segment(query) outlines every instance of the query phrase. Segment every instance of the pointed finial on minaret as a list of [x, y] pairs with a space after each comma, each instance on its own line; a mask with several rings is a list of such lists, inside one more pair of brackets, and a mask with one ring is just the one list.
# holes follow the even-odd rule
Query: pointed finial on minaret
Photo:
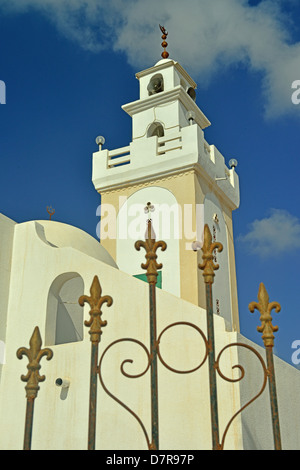
[[167, 45], [168, 47], [168, 42], [167, 44], [166, 40], [168, 33], [163, 26], [159, 25], [160, 29], [162, 33], [161, 39], [162, 37], [163, 41], [161, 44], [164, 49], [164, 50], [161, 55], [163, 59], [167, 59], [169, 57], [169, 53], [166, 50]]

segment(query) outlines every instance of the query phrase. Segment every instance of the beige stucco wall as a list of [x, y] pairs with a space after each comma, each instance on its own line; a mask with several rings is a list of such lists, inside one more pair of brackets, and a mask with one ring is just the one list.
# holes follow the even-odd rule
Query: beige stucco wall
[[[16, 225], [13, 247], [6, 332], [7, 353], [0, 384], [0, 422], [5, 423], [5, 432], [0, 432], [0, 449], [22, 449], [26, 402], [24, 384], [19, 377], [27, 371], [27, 358], [17, 359], [16, 352], [20, 346], [28, 347], [34, 327], [38, 325], [44, 342], [45, 335], [48, 292], [53, 280], [63, 273], [78, 273], [84, 281], [84, 293], [88, 295], [93, 276], [98, 275], [102, 288], [102, 295], [112, 295], [113, 305], [109, 308], [104, 304], [102, 318], [108, 321], [101, 338], [100, 354], [113, 342], [117, 341], [108, 351], [103, 361], [103, 380], [109, 390], [140, 416], [150, 436], [150, 378], [149, 371], [142, 377], [134, 379], [123, 377], [119, 367], [125, 360], [124, 369], [128, 374], [139, 374], [147, 368], [147, 357], [141, 346], [133, 341], [117, 342], [124, 337], [140, 341], [149, 349], [148, 285], [119, 270], [109, 263], [86, 253], [82, 244], [80, 250], [69, 246], [56, 247], [43, 240], [35, 222]], [[32, 448], [52, 450], [69, 449], [87, 449], [90, 354], [90, 343], [88, 328], [84, 327], [84, 337], [82, 341], [51, 346], [55, 357], [49, 362], [42, 358], [40, 374], [46, 374], [46, 381], [42, 383], [35, 404]], [[159, 420], [161, 450], [211, 449], [208, 377], [207, 362], [195, 373], [175, 374], [158, 361]], [[96, 449], [146, 449], [146, 442], [142, 431], [135, 418], [107, 395], [98, 381], [97, 432]], [[237, 346], [231, 346], [220, 364], [222, 373], [230, 378], [237, 378], [240, 370], [231, 368], [243, 358], [245, 370], [254, 373], [254, 379], [250, 381], [231, 383], [217, 377], [220, 431], [221, 436], [228, 422], [255, 387], [258, 379], [256, 361], [239, 353]], [[198, 331], [187, 325], [175, 325], [162, 335], [160, 345], [161, 356], [169, 366], [181, 371], [196, 367], [204, 358], [204, 342]], [[278, 373], [280, 415], [286, 448], [300, 448], [298, 428], [299, 419], [291, 420], [291, 413], [285, 412], [285, 395], [293, 406], [293, 415], [298, 416], [300, 412], [297, 402], [299, 372], [279, 360]], [[194, 304], [157, 289], [157, 334], [173, 322], [189, 322], [206, 332], [206, 312]], [[225, 449], [269, 448], [271, 439], [261, 442], [257, 437], [258, 425], [260, 435], [271, 435], [270, 422], [263, 414], [261, 420], [258, 412], [238, 416], [229, 431], [226, 440]], [[242, 339], [237, 333], [226, 331], [222, 317], [214, 316], [216, 353], [229, 344]], [[58, 377], [70, 380], [70, 387], [65, 392], [54, 384]], [[268, 391], [259, 401], [259, 407], [269, 410]], [[83, 320], [89, 319], [89, 305], [83, 307]], [[288, 383], [292, 383], [297, 386], [291, 389]], [[84, 237], [87, 246], [89, 237]]]
[[[203, 204], [206, 194], [215, 190], [217, 188], [199, 175], [193, 170], [172, 175], [164, 178], [158, 178], [152, 181], [148, 181], [143, 184], [137, 185], [131, 185], [112, 191], [105, 191], [101, 193], [101, 204], [106, 204], [114, 206], [117, 215], [120, 208], [120, 201], [130, 197], [133, 193], [143, 188], [154, 186], [158, 186], [167, 189], [172, 192], [181, 208], [182, 215], [184, 212], [184, 204], [190, 204], [193, 216], [192, 223], [192, 231], [196, 233], [196, 204]], [[185, 248], [191, 245], [191, 240], [187, 240], [185, 236], [184, 230], [182, 230], [183, 237], [179, 240], [180, 260], [180, 297], [204, 308], [206, 307], [205, 294], [202, 272], [197, 268], [202, 259], [200, 250], [197, 254], [193, 251]], [[228, 260], [230, 283], [230, 290], [229, 294], [231, 303], [232, 313], [232, 328], [239, 332], [239, 319], [237, 295], [236, 275], [232, 221], [232, 211], [226, 204], [224, 200], [220, 199], [220, 204], [228, 232], [227, 234], [228, 250], [229, 259]], [[100, 237], [101, 243], [116, 261], [116, 238], [103, 238], [100, 231]]]
[[[7, 359], [1, 382], [0, 421], [6, 423], [6, 433], [0, 433], [0, 448], [5, 449], [22, 449], [25, 411], [25, 385], [19, 377], [26, 372], [27, 359], [18, 360], [15, 353], [20, 346], [28, 347], [34, 327], [39, 326], [43, 341], [45, 337], [48, 292], [53, 280], [65, 272], [78, 272], [84, 283], [84, 293], [88, 294], [94, 274], [99, 276], [104, 295], [109, 294], [113, 299], [113, 307], [103, 309], [103, 318], [109, 322], [103, 331], [101, 343], [101, 351], [113, 341], [125, 337], [137, 339], [149, 347], [148, 290], [147, 284], [121, 272], [112, 266], [71, 247], [55, 247], [43, 240], [35, 222], [16, 226], [14, 241], [7, 328]], [[90, 349], [89, 330], [85, 328], [83, 341], [51, 346], [55, 356], [49, 363], [43, 358], [41, 373], [46, 374], [46, 381], [40, 384], [41, 389], [36, 400], [32, 449], [86, 449], [88, 410]], [[209, 407], [203, 404], [208, 401], [207, 367], [203, 366], [198, 374], [173, 374], [160, 363], [159, 370], [161, 448], [210, 448], [210, 437], [204, 429], [209, 423]], [[120, 372], [120, 363], [126, 359], [134, 359], [134, 363], [125, 365], [125, 370], [130, 373], [140, 373], [147, 364], [145, 353], [138, 346], [128, 341], [114, 346], [104, 363], [104, 380], [108, 388], [139, 414], [149, 432], [150, 420], [149, 409], [149, 374], [139, 379], [125, 379]], [[97, 447], [109, 449], [145, 449], [145, 440], [137, 421], [104, 393], [99, 384]], [[195, 366], [198, 361], [198, 353], [203, 356], [203, 343], [200, 336], [190, 328], [177, 326], [165, 334], [161, 342], [161, 353], [165, 361], [175, 368], [184, 369]], [[177, 321], [189, 321], [205, 328], [205, 312], [195, 305], [159, 290], [157, 294], [158, 332], [171, 323]], [[57, 377], [68, 378], [71, 384], [67, 394], [63, 396], [61, 390], [54, 385]], [[216, 328], [224, 333], [220, 337], [221, 344], [227, 339], [222, 318], [216, 318]], [[241, 444], [240, 432], [233, 433], [228, 442], [235, 447]], [[236, 401], [228, 389], [223, 395], [224, 406]], [[88, 319], [89, 306], [84, 307], [84, 318]], [[190, 407], [191, 399], [195, 404]]]
[[[125, 188], [108, 192], [101, 193], [101, 204], [110, 204], [115, 207], [117, 214], [119, 209], [119, 198], [124, 196], [128, 198], [136, 191], [142, 188], [150, 187], [154, 185], [167, 189], [172, 192], [181, 208], [183, 214], [184, 204], [192, 204], [192, 213], [195, 213], [195, 206], [197, 202], [195, 196], [195, 182], [194, 171], [184, 173], [180, 173], [165, 178], [161, 178], [138, 185], [129, 185]], [[197, 255], [191, 250], [186, 250], [186, 243], [191, 244], [191, 240], [186, 239], [183, 232], [183, 237], [179, 240], [180, 258], [180, 290], [182, 298], [198, 305], [205, 306], [205, 301], [202, 292], [199, 300], [198, 285], [198, 279], [201, 273], [198, 273], [197, 264]], [[116, 239], [103, 239], [100, 234], [101, 243], [112, 256], [116, 260]], [[192, 230], [196, 232], [196, 222], [194, 217], [193, 220]]]

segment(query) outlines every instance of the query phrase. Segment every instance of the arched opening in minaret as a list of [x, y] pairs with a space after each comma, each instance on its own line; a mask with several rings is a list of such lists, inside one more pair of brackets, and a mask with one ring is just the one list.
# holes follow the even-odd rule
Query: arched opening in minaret
[[80, 341], [83, 340], [83, 310], [78, 301], [79, 297], [84, 293], [84, 283], [82, 278], [77, 272], [68, 272], [60, 275], [55, 278], [50, 287], [48, 295], [47, 304], [46, 324], [45, 341], [47, 345], [54, 345]]
[[150, 95], [156, 94], [160, 92], [164, 91], [164, 82], [162, 74], [158, 73], [160, 74], [156, 74], [151, 78], [149, 83], [147, 87], [149, 97]]
[[164, 129], [163, 125], [159, 122], [153, 122], [149, 127], [147, 133], [147, 137], [157, 136], [158, 137], [163, 137], [164, 135]]

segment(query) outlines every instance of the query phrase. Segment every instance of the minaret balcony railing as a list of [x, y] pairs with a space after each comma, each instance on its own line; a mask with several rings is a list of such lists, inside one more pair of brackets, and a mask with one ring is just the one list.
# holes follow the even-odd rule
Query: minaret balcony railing
[[171, 135], [160, 137], [157, 140], [157, 155], [162, 155], [168, 152], [170, 152], [176, 150], [182, 150], [183, 145], [182, 140], [182, 134], [180, 130], [179, 132], [171, 134]]
[[239, 206], [239, 187], [238, 176], [234, 169], [229, 169], [226, 165], [224, 157], [214, 145], [210, 145], [205, 139], [201, 128], [196, 123], [185, 127], [165, 129], [165, 135], [161, 137], [156, 136], [146, 137], [146, 135], [134, 138], [129, 145], [112, 150], [101, 149], [93, 154], [93, 182], [97, 191], [104, 191], [123, 186], [126, 182], [137, 183], [142, 180], [151, 179], [162, 174], [172, 174], [191, 168], [208, 179], [211, 183], [215, 182], [216, 190], [226, 196], [230, 205], [235, 208]]
[[119, 148], [108, 152], [107, 164], [108, 168], [113, 168], [118, 166], [122, 164], [126, 164], [130, 163], [130, 146], [124, 146], [126, 147]]

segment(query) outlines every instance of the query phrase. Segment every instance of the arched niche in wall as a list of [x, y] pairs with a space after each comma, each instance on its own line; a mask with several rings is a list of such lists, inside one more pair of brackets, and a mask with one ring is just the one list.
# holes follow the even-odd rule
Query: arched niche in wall
[[145, 252], [143, 248], [139, 251], [135, 249], [134, 245], [137, 240], [145, 240], [145, 235], [147, 227], [148, 214], [145, 214], [144, 209], [149, 201], [154, 206], [155, 210], [150, 213], [155, 234], [156, 240], [164, 240], [167, 244], [167, 249], [163, 253], [159, 247], [157, 253], [157, 263], [163, 263], [163, 267], [161, 271], [161, 288], [179, 297], [180, 295], [180, 271], [179, 248], [181, 220], [180, 208], [175, 197], [170, 190], [156, 186], [141, 189], [137, 191], [128, 198], [122, 206], [118, 214], [117, 219], [116, 262], [120, 270], [135, 276], [139, 276], [147, 272], [141, 268], [141, 263], [146, 263]]
[[46, 321], [45, 343], [48, 345], [54, 345], [80, 341], [83, 340], [83, 309], [78, 303], [78, 299], [84, 292], [84, 284], [83, 280], [79, 274], [74, 272], [60, 274], [51, 284], [48, 294]]
[[212, 193], [208, 193], [205, 198], [204, 205], [204, 220], [208, 225], [212, 234], [213, 240], [222, 243], [223, 247], [223, 251], [219, 253], [215, 250], [215, 263], [219, 264], [219, 269], [215, 271], [215, 274], [213, 288], [213, 312], [220, 315], [226, 320], [231, 327], [232, 323], [231, 302], [231, 294], [229, 268], [228, 243], [228, 239], [227, 229], [221, 205], [217, 197]]

